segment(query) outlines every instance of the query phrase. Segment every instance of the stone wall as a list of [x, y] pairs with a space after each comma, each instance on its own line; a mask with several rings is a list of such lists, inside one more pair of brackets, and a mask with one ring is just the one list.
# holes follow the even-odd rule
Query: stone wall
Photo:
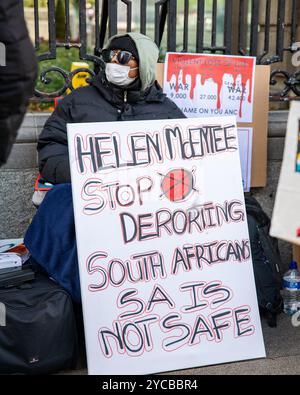
[[[14, 237], [22, 237], [35, 211], [35, 209], [31, 201], [33, 190], [34, 182], [38, 173], [36, 146], [37, 138], [49, 114], [37, 113], [33, 113], [26, 116], [18, 135], [17, 141], [13, 148], [11, 155], [7, 164], [0, 169], [0, 239]], [[288, 113], [287, 111], [271, 111], [269, 115], [268, 146], [268, 180], [266, 188], [254, 188], [250, 191], [259, 201], [265, 210], [270, 216], [272, 213], [283, 153], [285, 133]], [[288, 243], [280, 242], [280, 247], [284, 263], [287, 265], [291, 258], [291, 247]]]
[[19, 131], [17, 141], [13, 148], [7, 164], [0, 168], [0, 239], [14, 237], [22, 237], [35, 211], [35, 209], [31, 201], [34, 183], [38, 173], [37, 164], [37, 155], [36, 148], [37, 138], [49, 114], [28, 114], [25, 118], [23, 123]]

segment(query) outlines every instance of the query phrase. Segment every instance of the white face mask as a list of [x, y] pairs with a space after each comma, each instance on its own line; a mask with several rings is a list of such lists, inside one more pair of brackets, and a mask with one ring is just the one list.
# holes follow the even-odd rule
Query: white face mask
[[130, 69], [130, 66], [115, 64], [117, 63], [107, 63], [106, 66], [105, 71], [107, 80], [112, 83], [119, 86], [127, 86], [133, 82], [137, 77], [132, 78], [128, 75], [130, 70], [134, 70], [138, 69], [138, 67]]

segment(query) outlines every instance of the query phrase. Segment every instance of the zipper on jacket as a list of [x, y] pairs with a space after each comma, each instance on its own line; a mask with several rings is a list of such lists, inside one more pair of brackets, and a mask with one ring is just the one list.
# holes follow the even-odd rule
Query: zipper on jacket
[[126, 104], [127, 100], [127, 90], [125, 90], [124, 93], [124, 101]]

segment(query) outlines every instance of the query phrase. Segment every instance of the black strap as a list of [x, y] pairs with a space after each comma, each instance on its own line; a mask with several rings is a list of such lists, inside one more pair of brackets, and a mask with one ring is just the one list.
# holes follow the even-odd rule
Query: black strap
[[275, 247], [272, 241], [272, 239], [269, 235], [268, 230], [267, 230], [263, 227], [261, 227], [257, 226], [257, 228], [259, 235], [260, 242], [264, 252], [264, 254], [271, 265], [270, 265], [275, 277], [280, 284], [281, 282], [281, 271], [282, 263], [281, 258], [279, 252]]

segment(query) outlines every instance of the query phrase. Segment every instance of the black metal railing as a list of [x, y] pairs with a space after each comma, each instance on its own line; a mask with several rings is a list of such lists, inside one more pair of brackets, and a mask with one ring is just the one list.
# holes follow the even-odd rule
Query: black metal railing
[[[91, 61], [95, 67], [87, 72], [93, 76], [102, 66], [101, 51], [108, 37], [120, 32], [134, 30], [151, 36], [160, 48], [162, 61], [166, 51], [232, 54], [257, 56], [257, 64], [268, 65], [285, 62], [283, 68], [277, 69], [273, 66], [270, 84], [273, 88], [270, 100], [289, 100], [300, 97], [300, 70], [292, 66], [291, 59], [293, 54], [297, 54], [300, 49], [300, 43], [297, 43], [298, 21], [300, 14], [300, 1], [296, 0], [150, 0], [95, 0], [91, 10], [87, 6], [87, 0], [63, 0], [65, 28], [63, 40], [57, 40], [56, 11], [57, 0], [48, 0], [48, 36], [46, 40], [48, 47], [47, 52], [41, 53], [40, 21], [39, 14], [39, 0], [34, 0], [34, 13], [35, 45], [41, 67], [44, 61], [57, 59], [57, 48], [78, 49], [78, 59]], [[45, 68], [40, 72], [40, 79], [43, 84], [49, 84], [52, 79], [48, 76], [50, 72], [59, 73], [63, 80], [62, 86], [54, 91], [45, 93], [42, 89], [36, 91], [35, 95], [41, 98], [61, 96], [68, 88], [72, 89], [72, 77], [84, 69], [78, 69], [72, 72], [53, 65]], [[70, 11], [77, 9], [78, 35], [72, 38]], [[92, 44], [88, 46], [87, 19], [87, 10], [89, 14], [88, 25], [93, 27], [91, 35]]]

